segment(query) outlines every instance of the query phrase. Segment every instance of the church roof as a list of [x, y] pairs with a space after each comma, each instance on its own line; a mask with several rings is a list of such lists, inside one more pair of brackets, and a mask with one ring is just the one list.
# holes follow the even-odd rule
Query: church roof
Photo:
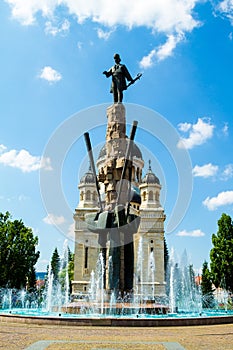
[[151, 166], [151, 162], [149, 159], [149, 168], [147, 173], [144, 177], [143, 176], [142, 183], [151, 184], [160, 184], [160, 182], [157, 176], [152, 172]]
[[[134, 143], [133, 142], [132, 150], [132, 154], [133, 158], [134, 156], [140, 159], [144, 159], [142, 158], [142, 154], [138, 146]], [[104, 144], [104, 145], [101, 149], [99, 153], [98, 159], [102, 158], [106, 156], [106, 144]]]
[[94, 175], [92, 171], [90, 165], [89, 168], [87, 172], [81, 177], [80, 184], [90, 184], [95, 183], [95, 180]]

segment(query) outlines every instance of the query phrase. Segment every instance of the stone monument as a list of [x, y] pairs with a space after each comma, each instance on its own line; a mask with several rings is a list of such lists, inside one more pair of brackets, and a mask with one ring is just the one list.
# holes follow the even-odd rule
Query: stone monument
[[[130, 138], [126, 134], [126, 115], [125, 106], [121, 103], [123, 96], [122, 91], [128, 87], [124, 83], [120, 86], [114, 76], [115, 68], [111, 68], [109, 72], [103, 72], [107, 76], [113, 75], [112, 91], [114, 96], [114, 103], [107, 110], [107, 117], [106, 142], [97, 161], [98, 175], [96, 175], [95, 166], [88, 132], [85, 137], [90, 160], [90, 167], [79, 183], [80, 200], [74, 215], [76, 243], [75, 248], [75, 259], [73, 289], [73, 295], [77, 297], [81, 293], [87, 292], [91, 272], [95, 267], [99, 252], [102, 253], [104, 264], [104, 287], [108, 295], [112, 293], [124, 295], [126, 293], [132, 294], [137, 289], [138, 293], [147, 290], [148, 296], [165, 295], [164, 268], [164, 224], [165, 216], [159, 200], [161, 187], [159, 180], [152, 171], [150, 163], [148, 173], [142, 179], [142, 169], [144, 165], [141, 152], [134, 142], [137, 125], [137, 121], [133, 123]], [[137, 270], [137, 264], [140, 240], [143, 255], [142, 274], [138, 277]], [[154, 275], [148, 275], [148, 269], [149, 259], [153, 259], [156, 268], [152, 271]], [[139, 75], [133, 80], [129, 74], [127, 79], [132, 83], [141, 77]], [[104, 201], [99, 191], [100, 185], [104, 192]], [[115, 55], [116, 64], [120, 64], [119, 55]], [[126, 72], [126, 67], [119, 70]]]

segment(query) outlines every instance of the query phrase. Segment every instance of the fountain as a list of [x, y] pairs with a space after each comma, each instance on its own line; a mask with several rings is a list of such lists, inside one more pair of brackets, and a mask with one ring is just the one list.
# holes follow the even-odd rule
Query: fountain
[[[99, 254], [96, 266], [96, 270], [91, 272], [91, 276], [87, 296], [76, 303], [72, 303], [68, 297], [67, 289], [58, 281], [54, 284], [54, 277], [50, 268], [48, 272], [48, 277], [46, 289], [41, 298], [39, 291], [30, 293], [25, 290], [4, 289], [0, 290], [0, 320], [6, 318], [9, 322], [9, 317], [15, 321], [23, 320], [25, 322], [37, 322], [67, 324], [68, 323], [76, 325], [83, 324], [88, 325], [92, 324], [99, 325], [141, 325], [145, 326], [172, 325], [185, 325], [208, 324], [229, 323], [233, 323], [233, 312], [227, 309], [228, 294], [225, 290], [218, 294], [218, 301], [225, 304], [220, 311], [217, 307], [217, 299], [216, 302], [216, 308], [210, 309], [206, 309], [202, 307], [202, 295], [199, 287], [195, 285], [191, 277], [192, 273], [189, 264], [180, 266], [181, 262], [176, 262], [174, 251], [172, 248], [169, 269], [169, 293], [166, 300], [157, 298], [152, 288], [148, 310], [148, 302], [147, 295], [143, 295], [143, 289], [140, 290], [136, 289], [134, 294], [125, 293], [124, 295], [112, 293], [108, 296], [104, 287], [104, 279], [103, 258], [102, 253]], [[153, 264], [152, 253], [148, 268], [148, 275], [151, 276], [151, 272], [156, 268]], [[141, 261], [138, 261], [137, 275], [140, 281], [141, 275]], [[157, 306], [165, 304], [166, 302], [168, 307], [165, 312]], [[187, 259], [185, 252], [182, 263]], [[150, 278], [153, 286], [153, 277]], [[141, 250], [141, 243], [138, 248]]]
[[169, 268], [169, 282], [168, 280], [169, 288], [169, 308], [171, 313], [176, 313], [178, 309], [180, 313], [181, 312], [186, 313], [194, 312], [198, 314], [202, 313], [202, 296], [200, 286], [197, 286], [194, 279], [194, 275], [192, 269], [192, 265], [188, 262], [186, 250], [184, 253], [180, 262], [176, 262], [174, 255], [174, 249], [172, 249], [171, 254]]
[[[53, 275], [51, 266], [49, 266], [45, 293], [41, 296], [38, 291], [31, 294], [26, 291], [0, 290], [0, 321], [6, 317], [11, 317], [15, 321], [22, 319], [26, 322], [54, 323], [80, 325], [141, 326], [211, 324], [233, 322], [233, 315], [229, 312], [227, 317], [223, 317], [223, 311], [219, 310], [214, 313], [202, 309], [202, 298], [200, 289], [195, 285], [193, 275], [185, 253], [182, 261], [177, 262], [172, 250], [169, 266], [168, 278], [165, 282], [164, 263], [164, 223], [166, 216], [160, 202], [161, 183], [152, 171], [150, 161], [147, 175], [142, 179], [142, 169], [144, 165], [140, 149], [133, 143], [138, 123], [133, 121], [130, 137], [126, 136], [125, 108], [121, 101], [107, 108], [108, 119], [105, 148], [101, 150], [101, 156], [98, 160], [98, 177], [96, 171], [89, 134], [84, 134], [90, 161], [90, 169], [80, 184], [80, 202], [74, 212], [76, 240], [75, 255], [79, 260], [75, 266], [75, 277], [72, 288], [72, 301], [69, 294], [68, 259], [68, 251], [67, 240], [64, 244], [61, 267], [64, 277], [62, 282]], [[222, 298], [227, 305], [226, 292]], [[166, 282], [170, 291], [166, 294]], [[91, 248], [92, 255], [91, 262], [89, 258]]]
[[58, 279], [55, 279], [53, 272], [52, 273], [51, 262], [49, 265], [46, 284], [46, 289], [44, 293], [42, 304], [47, 312], [51, 312], [55, 310], [59, 312], [69, 301], [70, 296], [69, 289], [68, 263], [68, 240], [66, 239], [63, 245], [63, 250], [61, 259], [60, 270], [59, 275], [63, 274], [62, 281]]

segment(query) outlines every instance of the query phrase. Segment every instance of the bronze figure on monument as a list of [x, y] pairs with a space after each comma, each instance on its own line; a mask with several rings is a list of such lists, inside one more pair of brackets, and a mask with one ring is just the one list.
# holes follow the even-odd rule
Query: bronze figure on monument
[[[137, 74], [136, 78], [133, 79], [130, 74], [127, 68], [124, 64], [121, 63], [121, 59], [119, 54], [114, 54], [115, 65], [111, 67], [108, 71], [104, 71], [103, 73], [107, 78], [111, 76], [112, 76], [112, 82], [110, 92], [114, 94], [113, 95], [114, 103], [118, 103], [123, 101], [123, 91], [125, 90], [143, 75], [141, 73]], [[126, 80], [130, 82], [127, 86]]]

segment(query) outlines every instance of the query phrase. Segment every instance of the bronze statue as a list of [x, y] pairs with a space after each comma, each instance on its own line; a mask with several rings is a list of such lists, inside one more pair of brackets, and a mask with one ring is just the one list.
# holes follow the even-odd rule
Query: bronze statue
[[[119, 54], [114, 54], [115, 65], [108, 70], [109, 71], [104, 71], [103, 73], [107, 78], [111, 76], [112, 76], [112, 81], [111, 88], [110, 92], [113, 93], [114, 103], [122, 102], [123, 98], [123, 91], [127, 89], [127, 87], [134, 83], [136, 80], [140, 78], [142, 74], [138, 74], [136, 78], [134, 80], [131, 76], [126, 66], [125, 65], [120, 63], [121, 59]], [[126, 80], [130, 82], [127, 86]]]

